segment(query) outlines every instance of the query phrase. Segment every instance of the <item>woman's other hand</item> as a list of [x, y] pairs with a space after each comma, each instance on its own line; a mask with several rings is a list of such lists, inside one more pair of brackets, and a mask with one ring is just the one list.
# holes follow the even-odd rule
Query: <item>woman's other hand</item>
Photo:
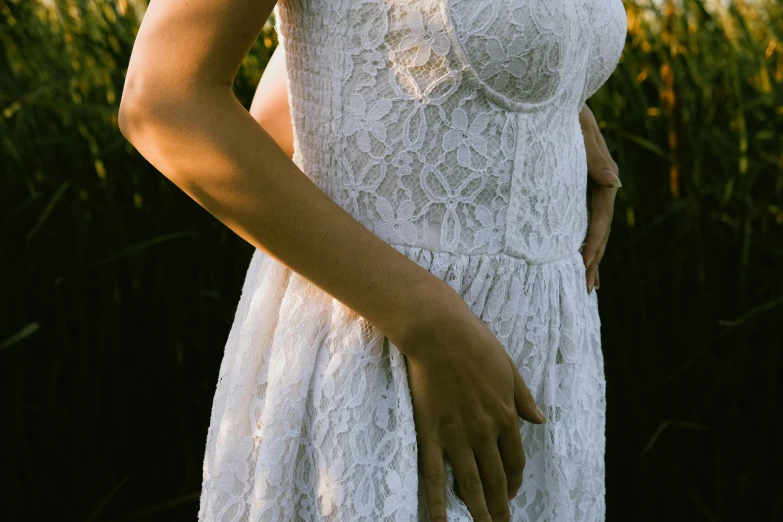
[[485, 324], [449, 286], [443, 304], [432, 308], [432, 317], [423, 323], [429, 325], [399, 348], [405, 355], [421, 464], [430, 521], [446, 522], [444, 452], [454, 469], [455, 492], [465, 503], [474, 520], [484, 522], [510, 520], [509, 499], [514, 497], [521, 484], [525, 460], [518, 416], [537, 425], [547, 420], [538, 412], [534, 398], [505, 348]]
[[579, 116], [587, 156], [588, 176], [588, 191], [587, 200], [589, 220], [587, 235], [582, 254], [586, 269], [586, 282], [588, 294], [600, 285], [598, 269], [606, 248], [612, 223], [615, 198], [618, 190], [621, 186], [618, 165], [612, 158], [593, 114], [585, 103], [580, 111]]

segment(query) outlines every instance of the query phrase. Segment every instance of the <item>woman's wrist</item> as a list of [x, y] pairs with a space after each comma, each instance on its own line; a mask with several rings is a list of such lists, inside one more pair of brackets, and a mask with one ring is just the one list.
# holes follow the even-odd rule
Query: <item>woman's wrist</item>
[[412, 285], [409, 292], [410, 300], [406, 305], [403, 319], [384, 333], [400, 352], [409, 357], [414, 357], [429, 344], [433, 344], [434, 336], [438, 330], [438, 324], [443, 322], [443, 317], [447, 314], [452, 313], [456, 308], [464, 303], [458, 294], [446, 283], [430, 273], [426, 271], [427, 277], [423, 277]]

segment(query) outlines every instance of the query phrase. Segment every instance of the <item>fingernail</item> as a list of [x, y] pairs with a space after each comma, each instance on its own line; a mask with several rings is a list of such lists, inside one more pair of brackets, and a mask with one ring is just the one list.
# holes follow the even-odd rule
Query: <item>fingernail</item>
[[543, 411], [542, 411], [540, 407], [536, 406], [536, 409], [539, 416], [539, 418], [541, 421], [542, 422], [546, 422], [546, 418]]
[[606, 169], [601, 172], [602, 179], [610, 186], [620, 188], [622, 185], [619, 178], [615, 173], [610, 170]]

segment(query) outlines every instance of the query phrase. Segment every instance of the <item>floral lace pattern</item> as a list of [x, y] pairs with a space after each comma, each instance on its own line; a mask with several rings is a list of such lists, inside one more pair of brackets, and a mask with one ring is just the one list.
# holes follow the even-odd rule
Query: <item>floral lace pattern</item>
[[[622, 53], [627, 21], [621, 0], [280, 0], [275, 8], [279, 40], [285, 47], [294, 136], [294, 162], [327, 194], [367, 228], [452, 287], [503, 343], [550, 420], [542, 426], [519, 421], [527, 459], [523, 487], [510, 504], [513, 521], [591, 522], [604, 520], [605, 385], [596, 292], [586, 294], [580, 249], [587, 227], [585, 149], [577, 115], [582, 105], [609, 77]], [[220, 370], [207, 439], [199, 520], [241, 522], [428, 521], [404, 357], [377, 328], [302, 277], [257, 249], [250, 264]], [[470, 522], [468, 509], [454, 493], [452, 466], [446, 457], [448, 520]]]

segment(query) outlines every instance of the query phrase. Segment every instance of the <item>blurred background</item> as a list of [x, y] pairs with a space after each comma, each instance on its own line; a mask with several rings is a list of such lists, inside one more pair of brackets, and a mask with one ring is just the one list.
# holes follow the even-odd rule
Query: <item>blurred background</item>
[[[118, 131], [117, 113], [129, 56], [147, 0], [0, 0], [0, 367], [6, 486], [2, 488], [2, 519], [9, 521], [195, 521], [209, 415], [222, 355], [253, 248], [198, 205], [142, 158]], [[607, 521], [783, 521], [781, 372], [783, 340], [783, 5], [777, 0], [707, 2], [703, 0], [625, 1], [629, 25], [625, 51], [613, 76], [589, 102], [623, 178], [609, 244], [601, 269], [600, 307], [608, 389], [607, 462]], [[276, 41], [272, 17], [244, 63], [235, 83], [235, 94], [247, 108]]]

